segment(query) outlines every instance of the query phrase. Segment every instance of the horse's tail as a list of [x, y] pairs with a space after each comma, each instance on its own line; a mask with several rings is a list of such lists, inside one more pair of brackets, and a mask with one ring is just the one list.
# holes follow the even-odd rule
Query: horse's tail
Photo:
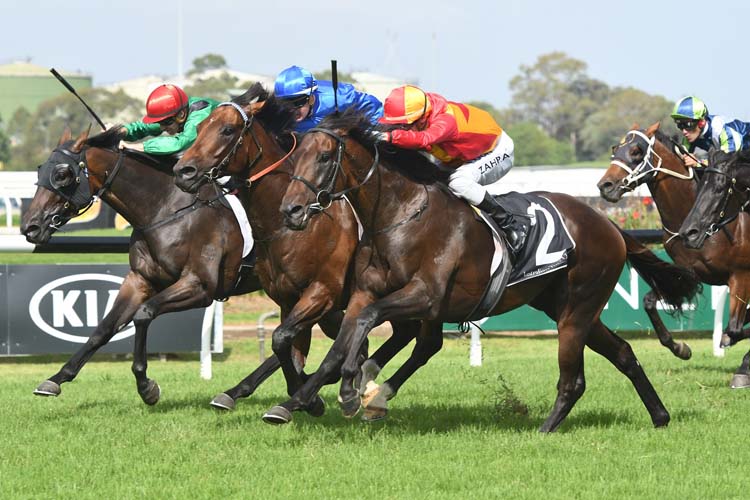
[[702, 284], [695, 273], [691, 270], [665, 261], [659, 258], [642, 243], [618, 227], [621, 234], [626, 244], [627, 259], [636, 271], [653, 290], [663, 302], [672, 306], [677, 313], [681, 313], [683, 304], [692, 300], [702, 289]]

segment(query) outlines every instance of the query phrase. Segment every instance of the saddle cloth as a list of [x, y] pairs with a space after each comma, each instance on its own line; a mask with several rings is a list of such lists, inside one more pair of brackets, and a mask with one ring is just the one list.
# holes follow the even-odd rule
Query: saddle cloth
[[526, 193], [510, 192], [498, 197], [499, 203], [515, 216], [521, 222], [526, 226], [528, 236], [523, 248], [516, 257], [511, 273], [508, 285], [509, 286], [567, 267], [568, 257], [576, 245], [567, 228], [558, 210], [551, 201], [540, 193]]

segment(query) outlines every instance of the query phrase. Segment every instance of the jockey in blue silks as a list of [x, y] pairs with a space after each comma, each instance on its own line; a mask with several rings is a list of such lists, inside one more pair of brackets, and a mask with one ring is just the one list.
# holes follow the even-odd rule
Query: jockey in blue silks
[[[298, 66], [291, 66], [280, 73], [275, 81], [274, 92], [276, 97], [290, 102], [297, 110], [295, 131], [304, 132], [316, 126], [327, 116], [336, 111], [332, 81], [317, 81], [309, 71]], [[338, 111], [342, 112], [351, 107], [366, 112], [370, 117], [374, 125], [383, 114], [383, 105], [376, 97], [356, 90], [353, 85], [346, 83], [338, 83], [337, 94]]]

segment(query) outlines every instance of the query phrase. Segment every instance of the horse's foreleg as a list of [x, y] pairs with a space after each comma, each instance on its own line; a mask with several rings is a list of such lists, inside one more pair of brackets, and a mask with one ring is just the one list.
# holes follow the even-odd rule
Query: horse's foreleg
[[373, 298], [368, 294], [361, 292], [355, 292], [349, 302], [341, 325], [341, 329], [329, 351], [324, 358], [317, 370], [290, 399], [268, 410], [262, 417], [265, 422], [273, 424], [284, 424], [292, 421], [292, 412], [312, 406], [320, 389], [326, 382], [340, 373], [341, 364], [349, 348], [351, 335], [357, 316], [364, 306], [372, 302]]
[[[745, 285], [745, 276], [736, 274], [731, 276], [728, 283], [729, 289], [729, 321], [723, 333], [720, 345], [722, 347], [728, 347], [734, 344], [743, 338], [742, 333], [743, 327], [746, 321], [748, 303], [750, 300], [750, 293]], [[750, 276], [746, 281], [750, 284]]]
[[355, 378], [360, 371], [360, 367], [357, 357], [364, 341], [371, 330], [385, 321], [400, 318], [427, 317], [430, 311], [431, 301], [426, 299], [430, 295], [424, 282], [420, 280], [415, 280], [410, 282], [404, 287], [382, 298], [362, 309], [356, 320], [349, 347], [341, 369], [342, 382], [340, 387], [339, 398], [340, 405], [345, 416], [353, 416], [359, 410], [360, 402], [359, 393], [354, 383]]
[[134, 341], [134, 355], [132, 367], [132, 371], [135, 377], [138, 392], [144, 402], [149, 405], [157, 404], [160, 396], [160, 389], [157, 383], [147, 378], [147, 331], [150, 324], [155, 318], [164, 313], [179, 311], [210, 305], [215, 288], [215, 283], [208, 283], [191, 274], [186, 274], [173, 284], [146, 301], [138, 309], [133, 318], [136, 329]]
[[377, 377], [384, 366], [410, 342], [419, 335], [422, 323], [418, 321], [391, 321], [393, 333], [370, 358], [365, 361], [362, 366], [362, 379], [359, 385], [360, 389], [360, 393], [364, 393], [366, 385]]
[[[304, 382], [301, 375], [301, 370], [304, 365], [304, 359], [300, 358], [295, 364], [292, 348], [299, 334], [305, 331], [309, 331], [313, 324], [319, 321], [330, 309], [334, 302], [330, 290], [324, 285], [320, 283], [313, 283], [305, 291], [289, 313], [283, 319], [281, 324], [274, 330], [272, 340], [273, 351], [280, 363], [287, 385], [287, 391], [290, 396], [296, 393]], [[322, 411], [322, 400], [316, 398], [311, 403], [310, 411], [317, 415]], [[306, 352], [300, 354], [306, 356]]]
[[606, 358], [620, 371], [630, 379], [651, 417], [655, 427], [663, 427], [669, 423], [670, 417], [667, 411], [628, 343], [609, 330], [599, 319], [592, 329], [588, 338], [587, 345], [593, 350]]
[[409, 378], [433, 356], [441, 349], [443, 344], [442, 325], [441, 321], [428, 322], [424, 321], [421, 326], [421, 330], [416, 339], [416, 344], [411, 355], [403, 365], [380, 387], [372, 381], [362, 391], [362, 405], [364, 409], [363, 419], [369, 421], [383, 419], [387, 413], [387, 401], [393, 398], [405, 381]]
[[740, 366], [735, 373], [732, 378], [730, 383], [730, 387], [734, 389], [750, 388], [750, 351], [747, 352], [743, 358]]
[[688, 344], [683, 342], [675, 342], [670, 331], [666, 327], [658, 314], [656, 306], [658, 299], [656, 294], [652, 289], [643, 298], [644, 309], [647, 314], [662, 345], [668, 348], [677, 357], [684, 360], [690, 359], [692, 352]]
[[131, 271], [125, 278], [120, 288], [111, 310], [103, 319], [86, 342], [63, 366], [61, 370], [44, 382], [33, 392], [38, 395], [55, 396], [60, 394], [60, 384], [73, 380], [85, 364], [98, 349], [107, 344], [122, 327], [130, 322], [137, 309], [153, 292], [148, 282], [139, 275]]

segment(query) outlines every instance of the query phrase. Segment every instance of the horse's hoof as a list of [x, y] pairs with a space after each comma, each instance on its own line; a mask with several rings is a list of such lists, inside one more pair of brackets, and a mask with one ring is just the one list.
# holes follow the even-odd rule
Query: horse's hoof
[[381, 369], [376, 362], [371, 359], [367, 359], [363, 364], [361, 368], [360, 393], [364, 393], [366, 391], [366, 387], [368, 383], [375, 380], [380, 373]]
[[230, 396], [225, 393], [221, 393], [213, 398], [214, 399], [210, 402], [210, 406], [222, 410], [229, 411], [234, 410], [235, 406], [235, 402]]
[[355, 396], [345, 401], [339, 395], [338, 399], [339, 405], [343, 414], [346, 418], [351, 418], [357, 415], [360, 409], [361, 405], [361, 399], [358, 391], [355, 390]]
[[50, 380], [44, 380], [34, 391], [34, 395], [45, 396], [57, 396], [61, 393], [61, 389], [60, 385]]
[[737, 389], [750, 388], [750, 376], [746, 374], [735, 374], [732, 378], [729, 386], [733, 389]]
[[683, 342], [676, 343], [676, 348], [674, 352], [675, 356], [683, 360], [689, 360], [692, 355], [692, 351], [690, 347], [687, 343]]
[[387, 408], [365, 408], [362, 416], [361, 420], [368, 423], [373, 423], [385, 419], [388, 413]]
[[157, 382], [153, 380], [149, 380], [146, 390], [142, 393], [140, 395], [144, 403], [150, 406], [155, 405], [159, 401], [161, 393], [161, 389]]
[[289, 410], [282, 406], [275, 406], [267, 411], [262, 417], [263, 421], [269, 424], [279, 425], [288, 423], [292, 421], [292, 414]]
[[326, 405], [324, 399], [319, 395], [317, 395], [315, 400], [306, 411], [310, 415], [314, 417], [321, 417], [325, 412]]
[[730, 347], [734, 344], [733, 340], [730, 336], [725, 333], [723, 333], [721, 338], [720, 345], [721, 348], [725, 348]]

